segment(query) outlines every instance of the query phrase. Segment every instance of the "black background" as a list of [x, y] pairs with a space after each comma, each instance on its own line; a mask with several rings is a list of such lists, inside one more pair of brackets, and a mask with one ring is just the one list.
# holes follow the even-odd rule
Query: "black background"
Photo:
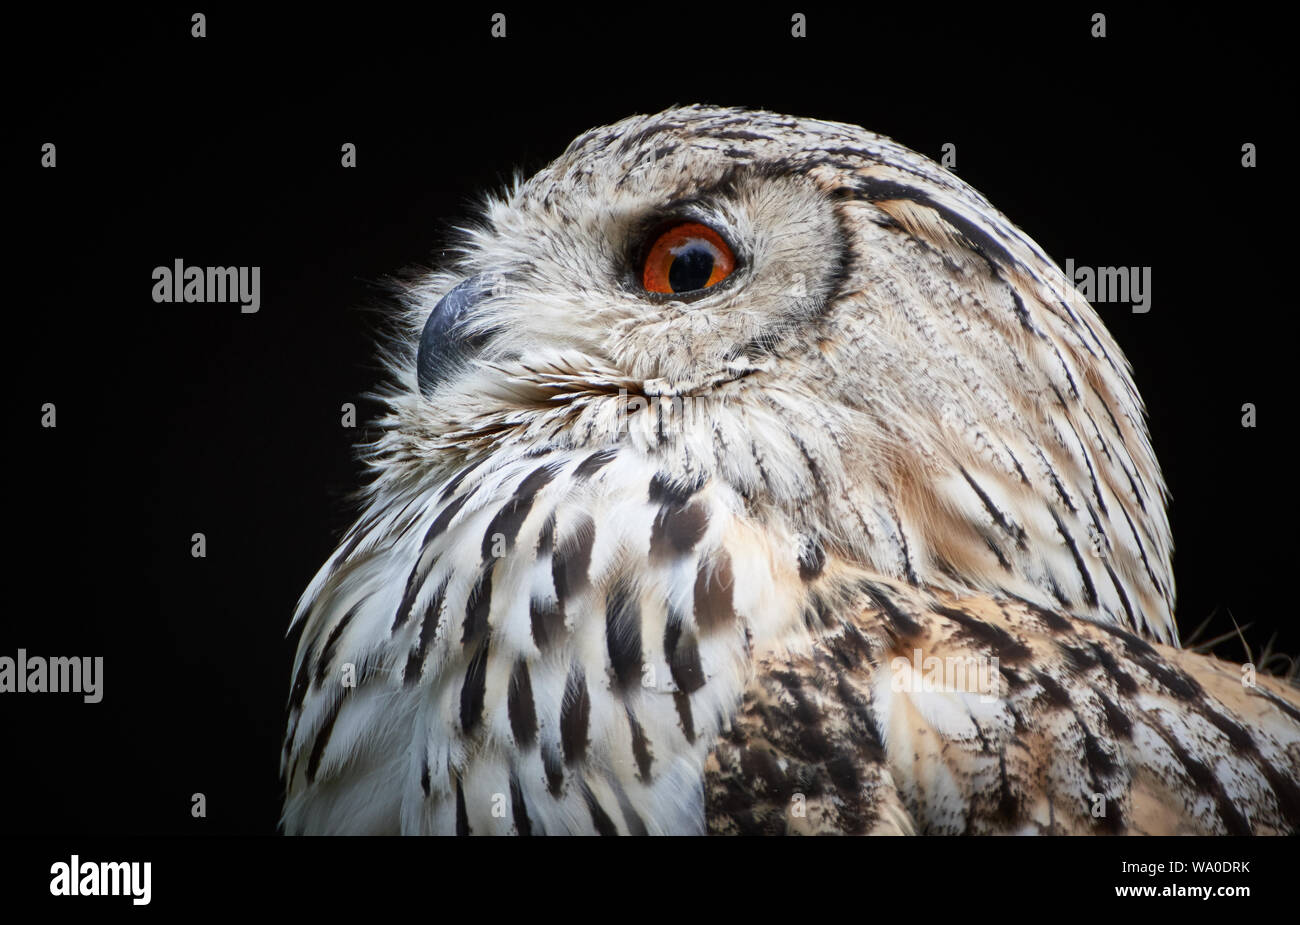
[[[385, 303], [384, 275], [436, 262], [451, 225], [518, 169], [531, 174], [586, 128], [679, 102], [737, 104], [860, 124], [937, 159], [943, 142], [957, 144], [957, 170], [1061, 263], [1153, 267], [1151, 313], [1103, 303], [1097, 308], [1133, 364], [1172, 497], [1180, 623], [1185, 634], [1213, 612], [1212, 635], [1242, 623], [1256, 652], [1276, 629], [1280, 649], [1300, 652], [1300, 637], [1284, 599], [1294, 546], [1288, 458], [1280, 436], [1291, 409], [1291, 235], [1274, 230], [1293, 202], [1280, 128], [1293, 120], [1291, 91], [1284, 91], [1283, 25], [1266, 19], [1160, 18], [1110, 11], [1107, 38], [1091, 38], [1090, 8], [1013, 12], [807, 8], [808, 38], [790, 38], [790, 11], [631, 3], [600, 11], [534, 12], [507, 9], [508, 38], [490, 38], [490, 7], [395, 13], [306, 9], [274, 16], [206, 7], [208, 37], [191, 38], [189, 13], [5, 13], [5, 216], [10, 232], [6, 325], [6, 583], [0, 654], [104, 656], [104, 701], [90, 706], [74, 695], [5, 696], [1, 834], [274, 833], [281, 795], [277, 759], [292, 654], [283, 637], [295, 600], [351, 519], [347, 496], [362, 479], [351, 448], [368, 433], [340, 427], [340, 404], [357, 401], [363, 425], [377, 408], [362, 395], [380, 379], [373, 341]], [[247, 316], [235, 305], [153, 304], [151, 270], [179, 258], [189, 265], [261, 265], [262, 309]], [[1258, 404], [1259, 428], [1242, 429], [1240, 406]], [[358, 168], [340, 168], [342, 143], [357, 144]], [[57, 168], [40, 168], [41, 144], [57, 143]], [[1242, 143], [1258, 145], [1259, 168], [1241, 167]], [[192, 793], [207, 794], [208, 818], [190, 817]], [[58, 428], [39, 426], [44, 402], [57, 404]], [[190, 557], [192, 533], [207, 534], [207, 558]], [[1216, 651], [1239, 662], [1246, 655], [1235, 640]]]

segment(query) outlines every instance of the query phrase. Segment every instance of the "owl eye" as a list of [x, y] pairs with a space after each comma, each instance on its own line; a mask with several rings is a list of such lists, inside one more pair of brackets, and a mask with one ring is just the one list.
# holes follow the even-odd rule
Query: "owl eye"
[[642, 285], [649, 292], [671, 294], [702, 290], [713, 286], [730, 276], [736, 266], [733, 251], [718, 233], [703, 224], [686, 222], [668, 228], [655, 239], [644, 261]]

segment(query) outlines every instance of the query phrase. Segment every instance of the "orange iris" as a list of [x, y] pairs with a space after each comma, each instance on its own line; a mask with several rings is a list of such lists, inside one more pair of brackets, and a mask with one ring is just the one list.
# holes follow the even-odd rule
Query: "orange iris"
[[643, 285], [646, 291], [669, 294], [707, 289], [728, 277], [734, 271], [735, 259], [730, 248], [718, 233], [703, 224], [688, 222], [668, 228], [654, 242], [645, 260], [643, 271]]

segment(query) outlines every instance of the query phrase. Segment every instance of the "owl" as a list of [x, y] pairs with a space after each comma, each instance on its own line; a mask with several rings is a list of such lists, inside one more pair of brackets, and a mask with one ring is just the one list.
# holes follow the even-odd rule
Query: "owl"
[[1300, 695], [1285, 682], [1179, 648], [1165, 487], [1127, 361], [1093, 309], [1043, 251], [968, 185], [926, 158], [856, 126], [736, 109], [692, 105], [586, 132], [553, 163], [485, 204], [449, 264], [402, 291], [379, 438], [364, 449], [370, 471], [359, 518], [304, 592], [290, 630], [298, 635], [282, 758], [286, 833], [633, 834], [1283, 833], [1300, 829]]

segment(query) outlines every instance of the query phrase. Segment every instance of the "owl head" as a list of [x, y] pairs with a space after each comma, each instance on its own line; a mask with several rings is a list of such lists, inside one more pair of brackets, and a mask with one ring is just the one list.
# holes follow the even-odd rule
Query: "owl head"
[[383, 435], [372, 448], [376, 494], [440, 478], [472, 462], [549, 450], [622, 447], [645, 455], [683, 486], [725, 481], [759, 523], [779, 522], [795, 536], [801, 570], [845, 562], [919, 585], [1002, 593], [1176, 642], [1165, 488], [1126, 361], [1094, 310], [1039, 248], [975, 191], [931, 160], [854, 126], [745, 110], [693, 106], [630, 119], [581, 135], [548, 167], [487, 202], [450, 265], [407, 289]]

